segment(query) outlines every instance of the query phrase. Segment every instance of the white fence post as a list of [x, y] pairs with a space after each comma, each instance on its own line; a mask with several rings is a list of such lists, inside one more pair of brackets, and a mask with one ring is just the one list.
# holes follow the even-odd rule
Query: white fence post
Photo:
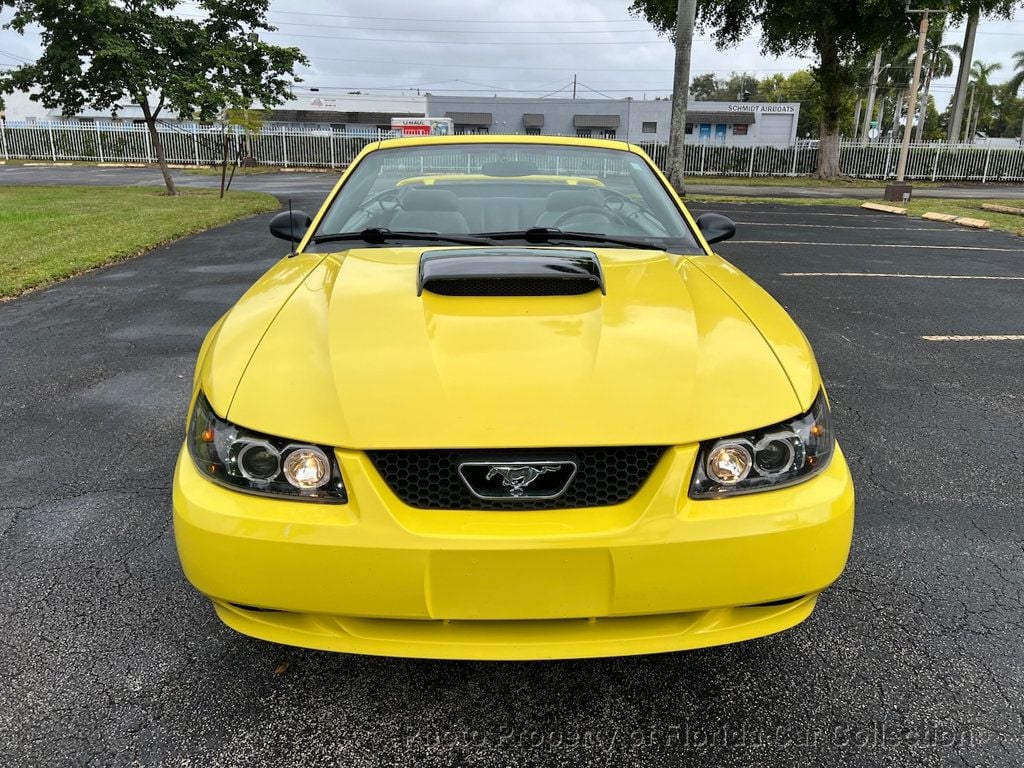
[[748, 178], [753, 178], [754, 157], [756, 149], [756, 146], [750, 146], [750, 155], [748, 171]]
[[939, 161], [941, 147], [937, 145], [933, 165], [933, 169], [931, 177], [931, 181], [936, 182], [938, 161]]
[[97, 150], [97, 154], [101, 163], [105, 162], [105, 158], [103, 149], [101, 132], [98, 123], [94, 123], [95, 132], [96, 134]]
[[982, 181], [983, 184], [987, 182], [987, 178], [989, 166], [991, 151], [991, 145], [989, 145], [986, 150], [985, 162], [984, 167]]
[[56, 162], [56, 155], [54, 142], [53, 137], [52, 125], [52, 121], [48, 121], [47, 125], [51, 155], [52, 161]]
[[335, 153], [335, 132], [332, 128], [330, 135], [330, 166], [333, 170], [336, 166]]
[[195, 165], [198, 167], [200, 164], [199, 148], [198, 133], [198, 128], [193, 133], [194, 156], [195, 160]]
[[2, 148], [3, 156], [5, 161], [9, 160], [9, 157], [7, 144], [5, 124], [5, 120], [0, 120], [0, 148]]
[[146, 130], [145, 129], [144, 135], [146, 151], [146, 162], [149, 163], [151, 162], [152, 150], [151, 141], [148, 129], [148, 126], [145, 126]]
[[794, 143], [793, 152], [793, 157], [792, 166], [790, 174], [792, 176], [796, 176], [798, 153], [799, 145]]
[[288, 168], [287, 138], [285, 131], [282, 131], [282, 137], [283, 159], [283, 167]]
[[698, 175], [703, 176], [705, 167], [705, 156], [706, 152], [707, 144], [701, 143], [700, 163], [700, 167]]

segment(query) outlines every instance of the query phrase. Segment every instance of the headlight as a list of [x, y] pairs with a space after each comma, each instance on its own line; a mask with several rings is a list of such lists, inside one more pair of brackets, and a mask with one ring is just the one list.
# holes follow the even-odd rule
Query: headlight
[[217, 416], [204, 396], [200, 393], [194, 407], [188, 433], [189, 450], [198, 469], [210, 479], [232, 488], [252, 493], [316, 501], [343, 503], [347, 501], [347, 494], [333, 451], [322, 446], [300, 443], [255, 432], [233, 425]]
[[701, 443], [688, 496], [695, 499], [708, 499], [774, 489], [801, 482], [824, 470], [828, 466], [834, 451], [835, 441], [830, 422], [828, 403], [820, 392], [810, 410], [797, 418], [749, 433]]

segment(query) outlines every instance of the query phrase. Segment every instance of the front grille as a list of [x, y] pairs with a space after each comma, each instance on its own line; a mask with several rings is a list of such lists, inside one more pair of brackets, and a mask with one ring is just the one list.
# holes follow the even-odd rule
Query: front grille
[[[367, 455], [392, 491], [407, 505], [423, 509], [482, 510], [542, 510], [608, 506], [622, 503], [633, 497], [646, 481], [666, 450], [666, 446], [640, 446], [552, 449], [464, 450], [445, 449], [433, 450], [368, 450]], [[526, 498], [501, 500], [479, 499], [471, 493], [459, 475], [459, 466], [466, 462], [523, 463], [567, 460], [576, 462], [577, 470], [566, 491], [555, 499]]]

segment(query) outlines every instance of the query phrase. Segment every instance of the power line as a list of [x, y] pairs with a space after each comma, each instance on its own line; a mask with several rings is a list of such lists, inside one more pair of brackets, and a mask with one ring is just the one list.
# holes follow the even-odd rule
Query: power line
[[[282, 22], [276, 20], [271, 22], [274, 27], [313, 27], [319, 29], [336, 29], [352, 31], [360, 31], [433, 33], [467, 35], [547, 35], [556, 34], [561, 36], [568, 35], [611, 35], [635, 32], [651, 32], [650, 27], [639, 27], [632, 29], [574, 30], [557, 31], [547, 30], [519, 30], [455, 29], [451, 28], [443, 29], [429, 29], [418, 27], [414, 29], [397, 29], [393, 26], [364, 26], [324, 24], [320, 23]], [[206, 19], [203, 15], [176, 13], [176, 17], [195, 19]]]
[[[263, 34], [283, 36], [291, 38], [322, 39], [335, 41], [346, 40], [370, 43], [389, 42], [411, 44], [448, 44], [483, 46], [547, 46], [612, 45], [649, 45], [655, 43], [661, 43], [672, 44], [667, 38], [661, 38], [641, 40], [624, 40], [573, 42], [569, 41], [529, 42], [508, 42], [500, 40], [478, 41], [423, 39], [358, 37], [325, 35], [296, 34], [288, 32], [263, 32]], [[711, 42], [710, 38], [695, 38], [695, 41], [706, 42]], [[416, 30], [404, 30], [413, 33]]]
[[[285, 11], [271, 9], [269, 15], [307, 16], [395, 22], [440, 23], [467, 24], [527, 24], [542, 25], [553, 24], [577, 26], [581, 24], [605, 24], [614, 23], [645, 24], [638, 19], [578, 20], [507, 20], [491, 19], [477, 20], [445, 18], [376, 16], [366, 16], [317, 12], [307, 12]], [[185, 2], [182, 4], [197, 6], [195, 2]]]

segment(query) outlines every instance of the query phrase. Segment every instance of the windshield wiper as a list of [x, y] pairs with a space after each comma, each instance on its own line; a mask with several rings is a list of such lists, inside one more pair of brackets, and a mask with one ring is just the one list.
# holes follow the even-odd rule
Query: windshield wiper
[[425, 242], [435, 242], [474, 245], [494, 245], [493, 241], [482, 237], [443, 234], [435, 232], [393, 231], [386, 228], [369, 228], [356, 232], [352, 232], [318, 235], [310, 239], [313, 244], [350, 241], [362, 241], [373, 244], [379, 244], [399, 240], [411, 240]]
[[567, 231], [554, 228], [537, 227], [519, 231], [511, 231], [480, 233], [481, 236], [494, 241], [523, 239], [529, 243], [546, 243], [551, 244], [557, 241], [572, 241], [598, 243], [604, 243], [644, 249], [659, 248], [648, 241], [610, 236], [598, 233]]

